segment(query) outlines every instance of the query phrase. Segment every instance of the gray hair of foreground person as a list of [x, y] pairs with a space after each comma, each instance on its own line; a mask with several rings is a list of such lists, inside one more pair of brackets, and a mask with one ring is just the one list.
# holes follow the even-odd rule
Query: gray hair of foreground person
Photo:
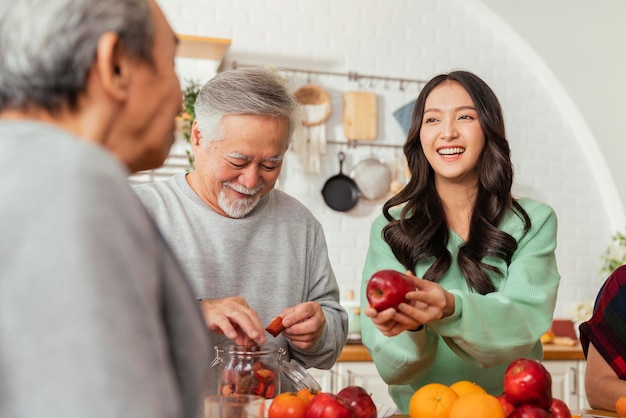
[[222, 118], [227, 115], [236, 114], [240, 115], [245, 114], [275, 117], [284, 117], [289, 121], [288, 142], [292, 138], [294, 131], [299, 123], [298, 104], [295, 98], [287, 89], [286, 80], [272, 70], [262, 67], [248, 67], [222, 72], [216, 75], [202, 87], [196, 99], [194, 107], [196, 121], [205, 145], [223, 138]]
[[66, 106], [72, 110], [76, 110], [79, 95], [84, 88], [89, 70], [93, 64], [99, 39], [106, 31], [118, 34], [128, 54], [151, 63], [154, 25], [149, 4], [146, 0], [4, 0], [0, 8], [0, 95], [0, 110], [13, 109], [24, 110], [33, 105], [53, 112]]

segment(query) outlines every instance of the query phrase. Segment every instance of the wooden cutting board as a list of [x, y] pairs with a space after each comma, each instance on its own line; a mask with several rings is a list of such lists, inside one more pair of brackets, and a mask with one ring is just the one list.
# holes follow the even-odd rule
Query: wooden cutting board
[[343, 121], [344, 129], [344, 134], [347, 140], [366, 140], [368, 141], [375, 140], [377, 135], [377, 98], [376, 93], [359, 91], [350, 91], [344, 93]]

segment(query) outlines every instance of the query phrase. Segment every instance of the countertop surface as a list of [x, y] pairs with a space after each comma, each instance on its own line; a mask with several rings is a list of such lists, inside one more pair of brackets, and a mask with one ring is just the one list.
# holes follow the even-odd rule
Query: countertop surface
[[[620, 418], [615, 412], [611, 412], [602, 410], [583, 410], [581, 411], [572, 411], [572, 418], [579, 417], [584, 417], [582, 418], [589, 417], [613, 417]], [[409, 418], [409, 415], [394, 415], [390, 418]]]
[[[585, 360], [585, 358], [580, 343], [573, 346], [563, 346], [551, 344], [544, 344], [544, 360]], [[339, 362], [355, 362], [370, 361], [372, 360], [370, 355], [366, 348], [361, 343], [349, 343], [344, 348], [338, 359]]]

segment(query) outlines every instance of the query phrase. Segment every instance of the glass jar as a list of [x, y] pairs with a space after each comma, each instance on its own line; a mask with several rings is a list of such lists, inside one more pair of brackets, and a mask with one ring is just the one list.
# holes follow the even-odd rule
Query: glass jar
[[273, 344], [245, 346], [235, 345], [225, 345], [223, 348], [215, 347], [216, 356], [210, 367], [219, 366], [218, 379], [218, 394], [224, 395], [241, 394], [253, 394], [270, 399], [280, 392], [280, 352]]
[[218, 376], [218, 394], [224, 395], [239, 394], [252, 394], [262, 396], [268, 399], [274, 398], [280, 391], [280, 376], [287, 378], [296, 390], [307, 388], [321, 390], [319, 383], [297, 362], [293, 359], [288, 362], [281, 359], [285, 352], [284, 348], [278, 348], [272, 344], [245, 346], [231, 344], [223, 347], [215, 347], [215, 357], [210, 367], [219, 367]]

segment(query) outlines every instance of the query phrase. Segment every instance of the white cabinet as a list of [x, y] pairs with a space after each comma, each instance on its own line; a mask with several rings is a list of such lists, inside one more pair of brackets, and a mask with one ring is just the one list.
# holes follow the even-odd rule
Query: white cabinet
[[340, 362], [333, 368], [337, 370], [337, 390], [347, 386], [360, 386], [370, 393], [375, 403], [384, 404], [390, 406], [395, 405], [392, 399], [388, 393], [388, 386], [381, 378], [373, 362]]
[[586, 361], [578, 361], [578, 372], [579, 392], [578, 409], [588, 409], [590, 408], [586, 398], [585, 387], [584, 385], [585, 379]]
[[338, 362], [329, 370], [323, 370], [312, 368], [307, 370], [320, 384], [323, 391], [335, 393], [347, 386], [357, 385], [362, 387], [370, 393], [374, 402], [391, 406], [395, 405], [388, 393], [388, 386], [379, 375], [373, 362], [369, 361], [357, 362], [350, 361], [346, 362]]
[[322, 391], [327, 392], [334, 392], [336, 371], [334, 369], [328, 370], [324, 370], [313, 368], [307, 370], [310, 375], [320, 384]]
[[552, 379], [552, 396], [562, 400], [573, 410], [584, 409], [588, 408], [584, 390], [584, 373], [586, 362], [577, 360], [550, 360], [542, 362], [551, 375]]

